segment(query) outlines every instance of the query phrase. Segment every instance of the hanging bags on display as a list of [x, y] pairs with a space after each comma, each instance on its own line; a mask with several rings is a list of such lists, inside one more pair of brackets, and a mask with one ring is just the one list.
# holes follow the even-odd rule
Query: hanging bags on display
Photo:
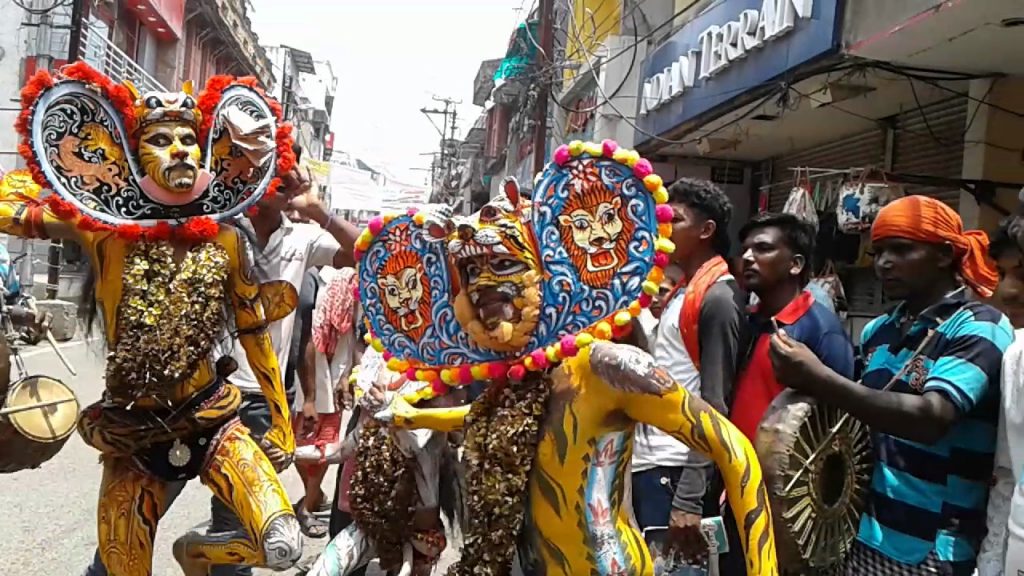
[[[881, 208], [890, 202], [904, 195], [901, 187], [887, 181], [884, 174], [871, 170], [862, 170], [858, 178], [847, 181], [839, 191], [839, 199], [836, 210], [839, 230], [847, 234], [859, 234], [870, 229], [873, 222]], [[873, 178], [878, 174], [881, 178]]]

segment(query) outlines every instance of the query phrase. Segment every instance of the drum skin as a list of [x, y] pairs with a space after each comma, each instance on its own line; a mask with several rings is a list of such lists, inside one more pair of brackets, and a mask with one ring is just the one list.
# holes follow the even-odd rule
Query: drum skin
[[55, 456], [62, 448], [75, 430], [79, 409], [79, 405], [72, 390], [62, 382], [43, 376], [29, 376], [10, 385], [2, 408], [9, 409], [43, 402], [64, 401], [61, 403], [0, 416], [0, 473], [5, 474], [38, 467]]
[[760, 424], [755, 447], [764, 472], [774, 519], [780, 567], [787, 574], [826, 573], [841, 567], [859, 528], [859, 519], [864, 508], [872, 471], [872, 458], [869, 431], [863, 423], [794, 390], [786, 390], [776, 397], [765, 413]]

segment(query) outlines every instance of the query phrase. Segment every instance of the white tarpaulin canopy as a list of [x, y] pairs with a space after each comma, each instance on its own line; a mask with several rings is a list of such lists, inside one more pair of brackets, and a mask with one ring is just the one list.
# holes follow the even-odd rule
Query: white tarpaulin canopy
[[384, 195], [384, 189], [373, 180], [370, 173], [351, 166], [335, 164], [331, 166], [330, 181], [331, 206], [332, 211], [339, 211], [348, 210], [381, 212]]

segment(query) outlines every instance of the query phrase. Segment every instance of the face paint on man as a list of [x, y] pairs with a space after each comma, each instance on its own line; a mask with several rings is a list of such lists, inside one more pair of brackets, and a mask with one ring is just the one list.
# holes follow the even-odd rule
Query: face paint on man
[[195, 185], [198, 174], [201, 152], [194, 129], [188, 124], [160, 123], [146, 127], [141, 134], [139, 148], [140, 161], [146, 174], [163, 189], [174, 192], [183, 193], [191, 192]]

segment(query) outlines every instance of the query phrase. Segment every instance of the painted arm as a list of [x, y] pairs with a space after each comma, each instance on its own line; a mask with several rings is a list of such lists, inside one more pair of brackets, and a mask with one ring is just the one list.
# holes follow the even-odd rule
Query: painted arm
[[467, 405], [449, 408], [438, 408], [422, 409], [411, 406], [400, 394], [395, 394], [389, 406], [375, 415], [376, 419], [404, 428], [413, 429], [429, 429], [442, 432], [448, 432], [457, 431], [462, 429], [471, 406]]
[[46, 238], [78, 240], [87, 245], [89, 239], [84, 237], [85, 233], [77, 229], [74, 221], [65, 221], [57, 218], [48, 207], [33, 201], [39, 198], [42, 190], [26, 171], [13, 171], [5, 175], [0, 182], [0, 232], [24, 238]]
[[722, 415], [705, 402], [693, 396], [671, 379], [664, 370], [657, 368], [649, 354], [630, 346], [600, 342], [581, 354], [589, 354], [589, 368], [617, 397], [617, 404], [633, 420], [655, 426], [713, 460], [723, 475], [730, 505], [738, 524], [750, 576], [772, 576], [778, 574], [773, 524], [760, 464], [750, 442]]
[[229, 228], [220, 236], [230, 256], [231, 268], [229, 274], [228, 287], [234, 312], [238, 337], [250, 366], [268, 403], [271, 416], [271, 427], [262, 439], [287, 454], [293, 454], [295, 445], [289, 410], [277, 358], [267, 331], [267, 322], [260, 294], [259, 284], [251, 276], [252, 267], [248, 264], [238, 231]]

